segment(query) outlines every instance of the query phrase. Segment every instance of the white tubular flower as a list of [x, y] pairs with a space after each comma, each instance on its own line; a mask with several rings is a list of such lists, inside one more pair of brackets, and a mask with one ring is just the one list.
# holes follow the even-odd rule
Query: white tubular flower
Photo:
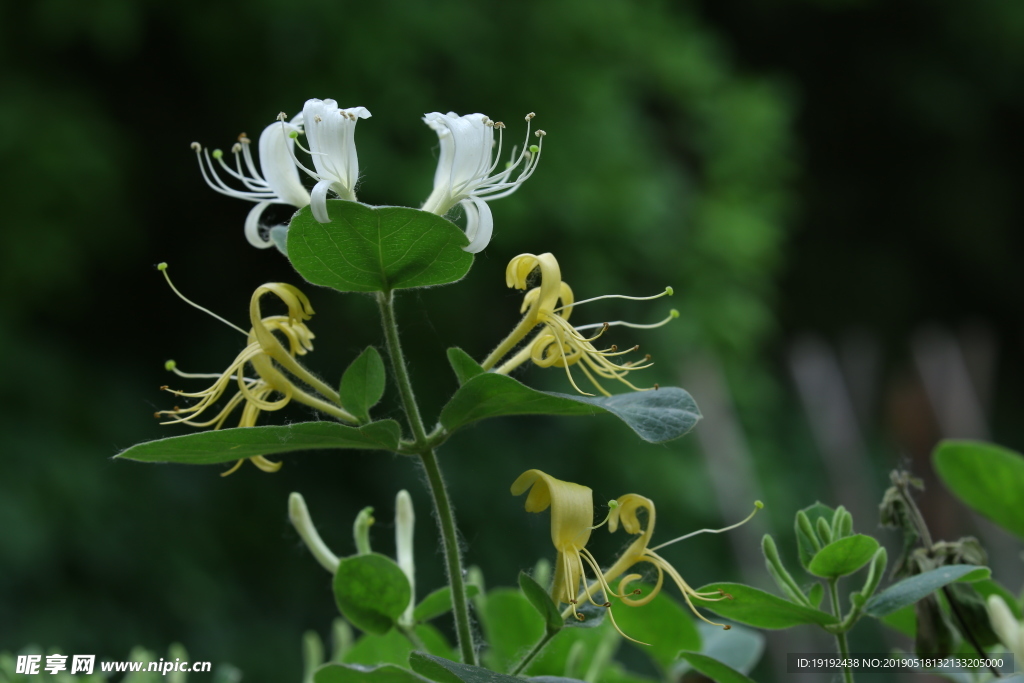
[[306, 136], [315, 170], [299, 166], [317, 181], [311, 193], [311, 209], [314, 216], [321, 223], [329, 222], [326, 206], [327, 193], [332, 190], [342, 199], [355, 201], [354, 189], [359, 175], [358, 161], [354, 141], [354, 131], [357, 121], [372, 116], [365, 107], [341, 109], [333, 99], [322, 100], [310, 99], [304, 104], [303, 115]]
[[987, 599], [988, 614], [992, 628], [998, 637], [1001, 643], [1009, 649], [1018, 663], [1024, 660], [1024, 629], [1003, 599], [998, 595], [990, 595]]
[[[514, 147], [510, 160], [504, 169], [495, 173], [501, 154], [503, 123], [491, 121], [487, 116], [479, 113], [463, 116], [450, 112], [446, 115], [436, 112], [424, 115], [423, 120], [438, 134], [440, 145], [439, 161], [435, 174], [433, 191], [421, 208], [442, 216], [457, 204], [461, 204], [466, 214], [466, 234], [471, 243], [464, 250], [475, 254], [487, 246], [493, 232], [493, 217], [486, 202], [512, 194], [534, 172], [540, 157], [541, 146], [525, 144], [518, 156]], [[529, 142], [529, 123], [535, 115], [531, 113], [525, 117], [528, 124], [525, 143]], [[542, 142], [545, 132], [539, 129], [535, 134]], [[498, 129], [497, 151], [495, 152], [494, 129]], [[512, 175], [518, 168], [520, 173], [513, 179]]]
[[413, 546], [415, 515], [410, 494], [404, 489], [397, 494], [396, 501], [395, 523], [396, 535], [396, 557], [397, 563], [408, 579], [411, 591], [410, 600], [404, 612], [399, 618], [400, 624], [412, 627], [414, 623], [413, 611], [415, 604], [415, 568]]
[[[292, 134], [300, 132], [302, 127], [282, 121], [266, 126], [259, 138], [259, 158], [262, 175], [257, 168], [250, 149], [251, 141], [243, 132], [231, 150], [235, 158], [234, 168], [225, 163], [223, 151], [216, 149], [212, 152], [192, 142], [192, 149], [196, 152], [203, 178], [212, 189], [224, 195], [256, 202], [245, 221], [245, 234], [251, 245], [266, 249], [274, 244], [259, 227], [259, 221], [265, 209], [272, 204], [284, 204], [302, 208], [310, 203], [310, 194], [302, 185], [294, 159]], [[222, 178], [216, 167], [242, 185], [243, 189], [232, 188]]]

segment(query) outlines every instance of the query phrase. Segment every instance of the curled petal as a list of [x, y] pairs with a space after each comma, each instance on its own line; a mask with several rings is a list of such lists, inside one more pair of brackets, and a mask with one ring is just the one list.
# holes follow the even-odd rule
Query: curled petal
[[327, 180], [320, 180], [314, 187], [311, 193], [311, 200], [310, 207], [315, 219], [321, 223], [330, 223], [326, 205], [327, 194], [331, 188], [331, 181]]
[[542, 512], [551, 506], [552, 524], [552, 540], [556, 548], [562, 549], [574, 546], [583, 547], [589, 539], [593, 522], [593, 507], [592, 492], [589, 487], [557, 479], [537, 469], [525, 471], [513, 484], [511, 488], [512, 495], [519, 495], [530, 490], [524, 508], [529, 512]]
[[268, 248], [274, 245], [273, 241], [265, 238], [261, 235], [259, 221], [264, 211], [273, 202], [265, 201], [258, 203], [251, 209], [246, 218], [244, 230], [246, 238], [252, 246], [263, 249]]
[[484, 249], [490, 241], [493, 230], [493, 219], [492, 214], [486, 202], [478, 198], [471, 198], [460, 202], [466, 213], [466, 234], [471, 243], [462, 249], [467, 252], [477, 254]]

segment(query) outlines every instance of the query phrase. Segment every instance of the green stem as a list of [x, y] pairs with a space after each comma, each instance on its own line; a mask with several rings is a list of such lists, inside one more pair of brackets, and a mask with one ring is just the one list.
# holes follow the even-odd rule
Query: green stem
[[414, 444], [427, 477], [441, 535], [453, 606], [458, 644], [464, 664], [477, 665], [476, 650], [470, 621], [468, 601], [453, 510], [448, 496], [435, 451], [430, 444], [414, 394], [400, 343], [394, 312], [393, 292], [379, 292], [377, 298], [386, 340], [387, 349], [405, 413], [414, 438]]
[[[843, 672], [844, 683], [853, 683], [854, 680], [851, 668], [845, 664], [845, 660], [849, 660], [849, 647], [845, 631], [835, 633], [835, 637], [837, 642], [841, 657], [844, 661]], [[834, 614], [838, 620], [842, 621], [842, 613], [839, 601], [836, 578], [829, 580], [830, 597]]]
[[540, 653], [558, 631], [546, 631], [544, 635], [516, 666], [513, 670], [508, 673], [513, 676], [519, 675]]

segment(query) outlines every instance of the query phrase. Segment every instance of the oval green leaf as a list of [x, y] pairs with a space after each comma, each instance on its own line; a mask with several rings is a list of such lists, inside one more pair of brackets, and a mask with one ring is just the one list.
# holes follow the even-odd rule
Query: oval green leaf
[[1021, 493], [1024, 489], [1024, 456], [1014, 451], [989, 443], [970, 441], [944, 441], [938, 445], [933, 457], [935, 468], [946, 487], [968, 506], [1015, 534], [1024, 538], [1024, 505], [1020, 505]]
[[395, 420], [383, 420], [358, 427], [352, 427], [333, 422], [309, 422], [275, 426], [262, 426], [215, 430], [170, 437], [134, 445], [118, 454], [116, 458], [146, 462], [194, 464], [216, 464], [262, 455], [269, 455], [293, 451], [331, 449], [397, 450], [402, 430]]
[[709, 656], [696, 652], [684, 651], [679, 653], [679, 657], [687, 662], [697, 671], [717, 683], [755, 683], [752, 679], [722, 662]]
[[613, 395], [609, 397], [592, 397], [537, 391], [508, 376], [491, 373], [485, 373], [471, 377], [458, 390], [441, 412], [440, 419], [443, 426], [450, 432], [473, 422], [488, 418], [512, 415], [589, 415], [605, 413], [613, 414], [624, 422], [646, 442], [661, 443], [683, 436], [695, 426], [701, 416], [694, 400], [685, 390], [675, 387]]
[[729, 619], [758, 628], [769, 629], [783, 629], [802, 624], [830, 625], [837, 623], [837, 619], [831, 614], [794, 603], [756, 588], [736, 583], [717, 583], [702, 587], [698, 592], [704, 592], [721, 590], [732, 596], [732, 600], [723, 600], [707, 603], [697, 601], [696, 604]]
[[517, 663], [523, 654], [546, 634], [545, 619], [539, 615], [525, 595], [519, 589], [505, 588], [498, 588], [488, 592], [487, 597], [479, 614], [486, 640], [489, 646], [483, 657], [484, 664], [492, 669], [503, 671], [508, 670]]
[[369, 421], [369, 410], [380, 401], [384, 393], [386, 377], [384, 363], [378, 350], [371, 346], [365, 349], [349, 366], [345, 371], [341, 381], [339, 394], [343, 405], [363, 422]]
[[[448, 612], [453, 609], [450, 587], [445, 586], [430, 593], [414, 608], [413, 617], [418, 622], [428, 621]], [[479, 588], [469, 583], [466, 587], [467, 598], [474, 598], [479, 592]]]
[[411, 598], [411, 588], [403, 571], [388, 557], [374, 553], [342, 559], [334, 576], [333, 585], [336, 602], [342, 614], [354, 625], [367, 633], [382, 634], [387, 632], [406, 608]]
[[988, 568], [971, 565], [950, 565], [910, 577], [892, 585], [868, 601], [865, 607], [865, 613], [876, 618], [881, 618], [901, 608], [915, 603], [939, 589], [956, 581], [977, 581], [989, 578], [991, 572]]
[[880, 545], [873, 537], [857, 534], [831, 542], [815, 554], [808, 567], [808, 571], [813, 575], [824, 578], [835, 578], [852, 574], [860, 569], [871, 560]]
[[345, 292], [373, 292], [407, 288], [432, 286], [456, 282], [467, 274], [473, 262], [473, 256], [462, 249], [470, 243], [462, 230], [450, 221], [432, 213], [404, 207], [372, 207], [345, 200], [328, 200], [326, 207], [332, 222], [321, 224], [314, 218], [308, 206], [297, 212], [290, 222], [287, 240], [288, 255], [296, 270], [309, 282]]

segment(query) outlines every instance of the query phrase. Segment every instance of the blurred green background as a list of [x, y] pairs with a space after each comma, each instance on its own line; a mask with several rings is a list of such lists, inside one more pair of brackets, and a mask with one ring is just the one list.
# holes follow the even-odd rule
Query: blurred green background
[[[674, 300], [639, 304], [610, 301], [577, 311], [580, 322], [659, 319], [674, 305], [683, 316], [667, 329], [616, 335], [619, 345], [639, 343], [657, 362], [639, 381], [687, 387], [706, 415], [694, 434], [666, 446], [645, 445], [612, 419], [508, 419], [482, 424], [452, 439], [441, 452], [471, 563], [483, 567], [490, 585], [513, 584], [518, 571], [550, 553], [546, 521], [506, 494], [513, 478], [531, 466], [591, 486], [598, 501], [634, 491], [656, 499], [663, 538], [744, 516], [756, 496], [769, 505], [756, 523], [726, 538], [705, 536], [669, 553], [693, 585], [732, 579], [766, 586], [757, 542], [765, 529], [787, 536], [794, 511], [818, 500], [851, 508], [860, 531], [876, 530], [875, 506], [890, 467], [906, 463], [932, 482], [923, 504], [939, 538], [974, 532], [1003, 550], [992, 560], [1003, 583], [1021, 585], [1015, 546], [963, 513], [932, 480], [926, 455], [942, 436], [973, 436], [1024, 447], [1021, 343], [1024, 152], [1024, 5], [996, 0], [796, 0], [433, 2], [46, 0], [0, 2], [0, 144], [4, 223], [0, 254], [3, 463], [0, 472], [0, 651], [35, 643], [117, 660], [137, 643], [159, 651], [180, 640], [195, 660], [231, 661], [251, 680], [299, 680], [301, 631], [326, 630], [335, 613], [327, 577], [286, 522], [287, 493], [302, 491], [326, 540], [340, 554], [351, 553], [351, 519], [366, 504], [377, 507], [376, 547], [391, 553], [393, 495], [406, 486], [418, 505], [417, 555], [421, 592], [442, 584], [441, 563], [420, 473], [398, 456], [320, 453], [290, 457], [275, 476], [247, 467], [223, 480], [216, 469], [114, 462], [109, 457], [135, 442], [185, 431], [157, 425], [151, 413], [171, 405], [159, 385], [185, 383], [162, 370], [169, 357], [187, 371], [220, 371], [239, 351], [236, 334], [174, 298], [153, 266], [165, 260], [185, 295], [243, 325], [250, 294], [262, 281], [299, 281], [281, 254], [248, 247], [241, 228], [250, 205], [215, 194], [202, 183], [189, 143], [228, 148], [243, 129], [254, 137], [282, 110], [294, 115], [311, 96], [371, 110], [357, 128], [362, 202], [417, 206], [430, 192], [437, 138], [418, 118], [428, 111], [482, 112], [506, 123], [515, 142], [527, 111], [548, 134], [539, 170], [516, 195], [492, 204], [496, 236], [462, 284], [402, 295], [399, 308], [415, 381], [431, 418], [456, 386], [443, 352], [456, 345], [481, 358], [516, 322], [519, 298], [504, 287], [504, 265], [516, 253], [552, 251], [579, 298], [612, 292], [642, 295], [673, 285]], [[318, 348], [307, 364], [332, 382], [363, 346], [382, 342], [371, 299], [310, 288]], [[768, 652], [828, 650], [811, 632], [771, 637]], [[517, 376], [534, 386], [568, 390], [560, 371], [531, 368]], [[854, 634], [853, 650], [885, 648], [880, 633]], [[303, 408], [292, 408], [263, 422], [308, 419]], [[618, 548], [603, 536], [595, 541], [599, 557]], [[398, 414], [391, 389], [380, 416]], [[771, 657], [755, 676], [772, 677]]]

